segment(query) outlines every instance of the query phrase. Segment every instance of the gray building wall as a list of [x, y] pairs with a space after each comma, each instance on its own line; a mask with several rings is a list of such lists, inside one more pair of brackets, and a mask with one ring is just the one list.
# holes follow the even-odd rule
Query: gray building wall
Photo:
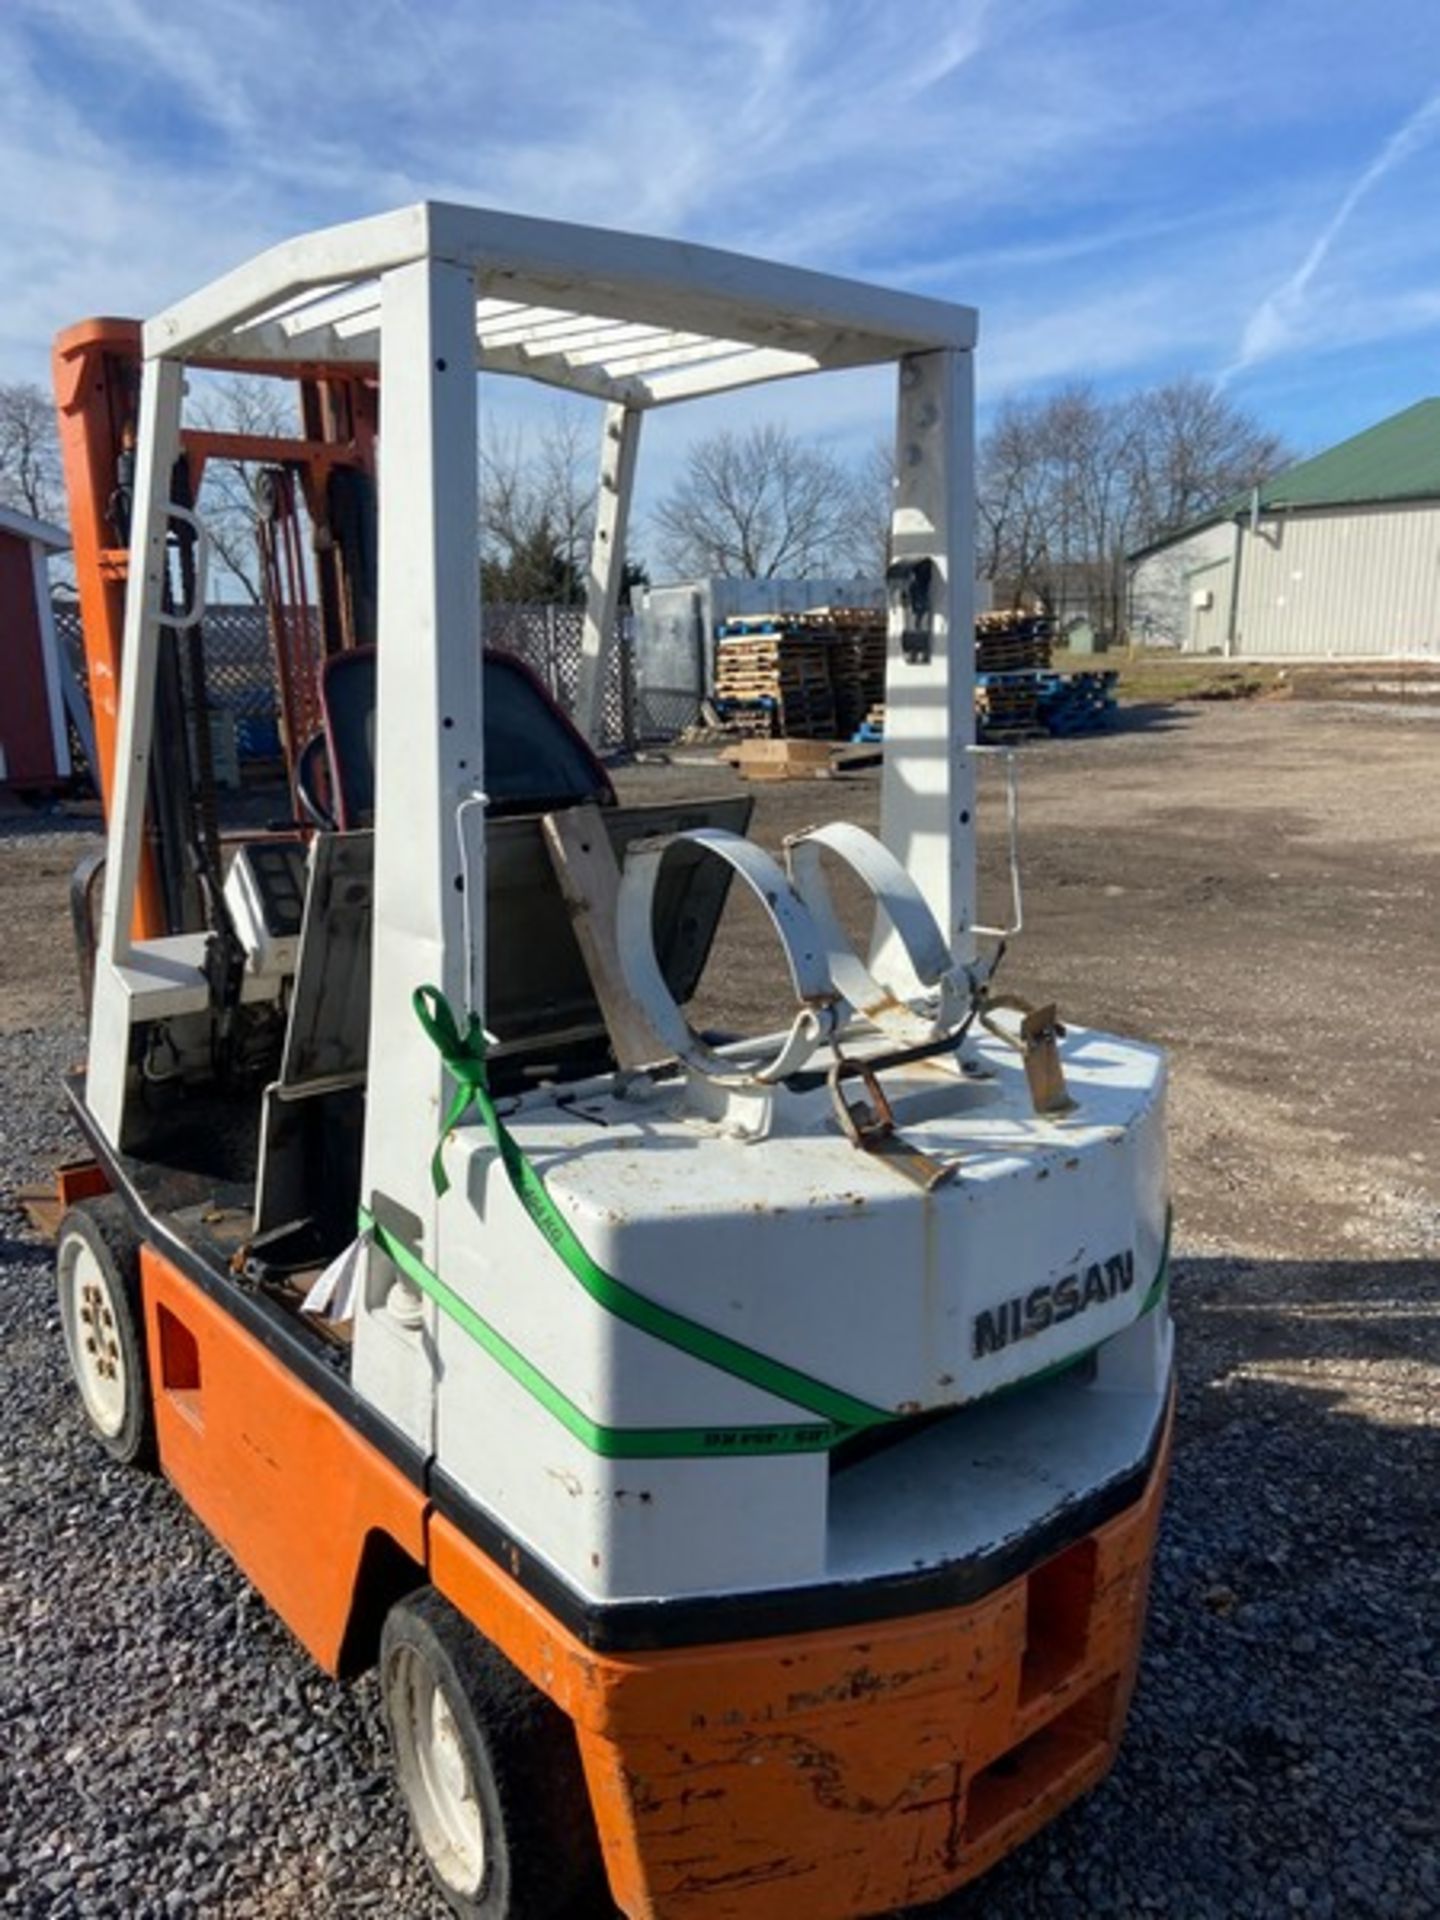
[[[1237, 657], [1267, 660], [1440, 657], [1440, 501], [1356, 509], [1309, 509], [1263, 514], [1254, 531], [1244, 519], [1238, 533], [1240, 576], [1234, 651]], [[1174, 637], [1190, 651], [1226, 651], [1238, 531], [1227, 521], [1140, 561], [1132, 577], [1132, 613], [1138, 631], [1148, 611], [1155, 635]]]
[[1247, 528], [1243, 542], [1237, 652], [1252, 658], [1413, 656], [1440, 655], [1440, 502], [1351, 510], [1312, 510], [1263, 516], [1254, 535]]
[[[1205, 529], [1142, 560], [1132, 573], [1130, 623], [1137, 636], [1172, 642], [1193, 652], [1223, 646], [1228, 604], [1230, 563], [1235, 541], [1234, 523], [1226, 521]], [[1220, 625], [1216, 627], [1217, 607]]]

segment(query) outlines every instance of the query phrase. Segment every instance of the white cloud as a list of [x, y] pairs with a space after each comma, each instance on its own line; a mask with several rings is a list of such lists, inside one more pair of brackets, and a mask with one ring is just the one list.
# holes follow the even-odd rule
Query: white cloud
[[[1246, 320], [1236, 358], [1223, 373], [1227, 379], [1295, 344], [1312, 325], [1312, 287], [1362, 204], [1391, 174], [1420, 151], [1440, 132], [1440, 93], [1435, 92], [1388, 136], [1368, 164], [1355, 176], [1312, 241], [1297, 268], [1267, 294]], [[1414, 305], [1411, 296], [1404, 292], [1396, 310], [1381, 288], [1369, 289], [1374, 306], [1397, 316]], [[1343, 337], [1364, 337], [1377, 324], [1378, 312], [1361, 321], [1358, 334], [1347, 328]], [[1321, 321], [1321, 330], [1333, 334]]]
[[[1354, 181], [1335, 183], [1329, 165], [1338, 126], [1394, 122], [1406, 73], [1435, 69], [1440, 16], [1427, 0], [1395, 0], [1383, 47], [1359, 9], [1255, 9], [1243, 0], [1217, 0], [1202, 17], [1187, 0], [849, 0], [733, 0], [714, 10], [671, 0], [526, 0], [522, 6], [424, 0], [5, 0], [0, 26], [0, 256], [8, 269], [0, 319], [0, 377], [40, 377], [54, 329], [91, 311], [151, 312], [283, 235], [428, 195], [687, 237], [884, 279], [982, 306], [981, 391], [1030, 387], [1086, 373], [1121, 381], [1225, 363], [1256, 370], [1280, 338], [1306, 347], [1432, 325], [1439, 274], [1424, 205], [1405, 195], [1437, 103], [1409, 116]], [[739, 413], [762, 406], [841, 443], [869, 438], [889, 399], [863, 380], [808, 383], [729, 404]], [[663, 462], [687, 431], [681, 416], [650, 435]], [[508, 391], [499, 410], [518, 418], [532, 402]], [[1301, 263], [1276, 286], [1275, 260]]]

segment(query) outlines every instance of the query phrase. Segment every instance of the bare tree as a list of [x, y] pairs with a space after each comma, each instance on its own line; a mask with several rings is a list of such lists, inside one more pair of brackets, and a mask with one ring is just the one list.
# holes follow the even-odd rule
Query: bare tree
[[896, 465], [894, 443], [890, 438], [877, 439], [859, 461], [851, 483], [851, 523], [845, 541], [845, 558], [858, 574], [873, 579], [883, 578], [891, 560], [892, 524], [896, 485]]
[[1188, 377], [1138, 395], [1132, 485], [1135, 497], [1135, 516], [1146, 541], [1174, 531], [1230, 496], [1249, 489], [1280, 469], [1294, 457], [1280, 436], [1262, 427], [1210, 383]]
[[1059, 503], [1042, 416], [1038, 408], [1011, 400], [1002, 403], [980, 449], [978, 481], [978, 574], [991, 583], [995, 597], [1004, 605], [1034, 601], [1053, 606], [1061, 538]]
[[1045, 424], [1050, 471], [1059, 491], [1060, 547], [1054, 599], [1059, 613], [1085, 612], [1103, 629], [1115, 634], [1123, 624], [1125, 601], [1125, 553], [1136, 530], [1133, 485], [1138, 425], [1134, 402], [1104, 402], [1089, 385], [1077, 384], [1054, 396], [1047, 406]]
[[804, 443], [779, 426], [754, 427], [742, 435], [726, 430], [691, 445], [681, 477], [654, 512], [662, 556], [677, 573], [764, 578], [821, 572], [844, 564], [852, 555], [855, 529], [855, 482], [842, 466], [822, 450]]
[[34, 382], [0, 383], [0, 503], [41, 520], [61, 520], [65, 512], [54, 401]]
[[1185, 380], [1125, 398], [1106, 400], [1087, 384], [1076, 384], [1042, 400], [1003, 402], [982, 444], [980, 458], [980, 572], [994, 581], [997, 598], [1017, 603], [1033, 599], [1055, 614], [1084, 611], [1099, 625], [1118, 634], [1126, 620], [1126, 552], [1186, 523], [1285, 463], [1284, 444], [1205, 382]]
[[586, 431], [586, 422], [574, 413], [557, 410], [532, 440], [517, 432], [488, 439], [482, 447], [480, 480], [482, 560], [488, 592], [497, 599], [570, 603], [582, 600], [594, 521], [597, 451]]
[[[264, 594], [258, 535], [261, 512], [259, 490], [263, 461], [212, 459], [205, 464], [200, 507], [211, 542], [223, 570], [232, 577], [252, 604], [263, 605]], [[299, 432], [296, 391], [291, 383], [259, 377], [238, 376], [215, 384], [195, 408], [196, 425], [216, 431], [268, 438], [292, 438]]]

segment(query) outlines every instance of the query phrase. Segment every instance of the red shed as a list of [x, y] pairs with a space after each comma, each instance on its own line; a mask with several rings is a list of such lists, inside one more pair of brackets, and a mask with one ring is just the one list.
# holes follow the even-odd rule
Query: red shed
[[71, 768], [64, 691], [68, 670], [61, 657], [51, 606], [49, 563], [52, 555], [69, 549], [69, 534], [54, 525], [0, 506], [0, 784], [14, 789], [51, 787], [69, 778]]

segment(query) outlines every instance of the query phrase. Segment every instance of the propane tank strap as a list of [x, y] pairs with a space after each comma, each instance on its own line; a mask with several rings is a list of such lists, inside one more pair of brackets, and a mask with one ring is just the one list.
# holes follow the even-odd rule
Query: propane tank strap
[[450, 1186], [442, 1162], [444, 1138], [474, 1107], [490, 1134], [510, 1185], [529, 1218], [586, 1293], [612, 1315], [691, 1357], [833, 1423], [832, 1443], [847, 1431], [877, 1426], [898, 1417], [650, 1300], [603, 1269], [590, 1256], [551, 1197], [543, 1181], [501, 1120], [487, 1085], [485, 1032], [472, 1013], [463, 1031], [440, 990], [428, 985], [415, 990], [412, 1003], [422, 1026], [457, 1084], [431, 1163], [431, 1177], [438, 1195]]

